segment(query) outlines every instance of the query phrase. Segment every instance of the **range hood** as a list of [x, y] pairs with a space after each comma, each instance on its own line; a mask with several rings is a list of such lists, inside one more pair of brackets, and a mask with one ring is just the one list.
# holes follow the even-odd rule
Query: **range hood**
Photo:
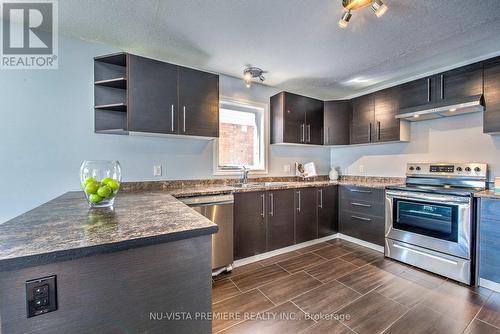
[[415, 107], [407, 108], [403, 109], [394, 117], [410, 121], [420, 121], [458, 115], [475, 112], [484, 111], [483, 98], [482, 94], [463, 98], [451, 99], [434, 103], [427, 104]]

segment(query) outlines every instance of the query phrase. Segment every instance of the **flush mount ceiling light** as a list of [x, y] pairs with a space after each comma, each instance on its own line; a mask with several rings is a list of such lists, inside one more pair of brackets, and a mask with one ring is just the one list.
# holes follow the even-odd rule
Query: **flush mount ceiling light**
[[377, 17], [382, 16], [387, 11], [388, 7], [380, 0], [342, 0], [342, 4], [345, 11], [342, 16], [338, 23], [339, 27], [346, 28], [352, 16], [351, 11], [359, 9], [364, 8], [371, 5], [371, 8]]
[[265, 78], [262, 73], [266, 73], [266, 72], [259, 68], [255, 67], [248, 67], [246, 68], [245, 68], [243, 73], [243, 77], [246, 87], [250, 88], [253, 78], [258, 78], [262, 83], [265, 79]]

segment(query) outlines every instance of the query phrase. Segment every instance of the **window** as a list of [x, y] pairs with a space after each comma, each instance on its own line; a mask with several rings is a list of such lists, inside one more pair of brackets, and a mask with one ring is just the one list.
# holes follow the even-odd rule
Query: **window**
[[217, 143], [216, 156], [217, 166], [216, 173], [221, 174], [230, 174], [240, 170], [242, 165], [254, 171], [266, 172], [266, 129], [265, 124], [266, 106], [262, 104], [224, 100], [220, 101], [219, 126], [219, 138]]

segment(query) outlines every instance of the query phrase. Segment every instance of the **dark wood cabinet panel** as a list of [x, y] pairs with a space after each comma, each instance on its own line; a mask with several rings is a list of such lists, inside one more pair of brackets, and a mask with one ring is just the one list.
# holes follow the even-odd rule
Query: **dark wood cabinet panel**
[[217, 75], [187, 68], [179, 67], [178, 87], [179, 101], [179, 133], [182, 134], [209, 137], [218, 137], [219, 129], [219, 78]]
[[500, 283], [500, 272], [498, 269], [498, 259], [500, 256], [500, 219], [498, 216], [498, 212], [500, 212], [500, 200], [483, 198], [480, 199], [479, 224], [479, 236], [478, 240], [479, 246], [479, 277], [485, 279], [498, 283]]
[[128, 61], [128, 129], [130, 131], [160, 133], [172, 134], [177, 132], [177, 75], [178, 67], [170, 64], [146, 58], [133, 55], [128, 55]]
[[323, 101], [287, 92], [282, 92], [271, 97], [270, 103], [271, 111], [271, 144], [282, 143], [311, 144], [321, 145], [323, 142]]
[[318, 205], [317, 206], [318, 210], [317, 214], [318, 220], [318, 237], [323, 237], [328, 236], [334, 234], [338, 232], [338, 186], [329, 186], [327, 187], [321, 187], [317, 189], [317, 194], [318, 196], [317, 201]]
[[324, 111], [324, 101], [308, 98], [306, 113], [306, 129], [305, 140], [307, 144], [322, 145], [323, 143], [323, 133]]
[[349, 119], [352, 108], [351, 102], [347, 100], [340, 101], [326, 101], [324, 104], [324, 145], [345, 145], [349, 144]]
[[352, 110], [350, 122], [350, 144], [362, 144], [371, 142], [374, 137], [374, 105], [373, 96], [370, 94], [353, 99], [352, 104]]
[[339, 186], [340, 206], [340, 220], [339, 231], [344, 234], [369, 242], [379, 245], [384, 245], [384, 230], [385, 226], [384, 209], [384, 190], [372, 188], [352, 186]]
[[290, 93], [283, 93], [285, 102], [284, 107], [283, 113], [284, 122], [283, 133], [284, 142], [289, 143], [305, 143], [305, 137], [306, 139], [305, 130], [305, 111], [307, 107], [307, 98], [302, 96]]
[[483, 133], [500, 133], [500, 57], [484, 62], [484, 89], [485, 111], [483, 117]]
[[265, 192], [250, 192], [246, 193], [236, 193], [234, 196], [234, 255], [235, 259], [239, 259], [255, 255], [266, 252], [267, 248], [267, 236], [266, 209]]
[[279, 190], [277, 191], [269, 191], [267, 194], [267, 222], [268, 232], [267, 236], [268, 246], [267, 251], [273, 250], [289, 246], [294, 244], [294, 194], [294, 190]]
[[460, 98], [483, 94], [483, 63], [476, 63], [470, 65], [451, 70], [437, 75], [436, 80], [439, 84], [435, 85], [435, 99], [432, 101]]
[[433, 85], [431, 77], [426, 77], [403, 84], [395, 87], [395, 91], [397, 98], [397, 104], [399, 108], [398, 112], [402, 109], [422, 105], [431, 102], [432, 96], [432, 87]]
[[317, 202], [317, 192], [316, 188], [304, 188], [295, 190], [295, 243], [300, 243], [318, 238], [318, 233], [317, 212], [316, 208]]
[[401, 121], [395, 118], [398, 109], [397, 94], [397, 90], [393, 88], [390, 88], [374, 93], [374, 102], [375, 118], [374, 123], [375, 129], [374, 131], [375, 135], [373, 139], [376, 142], [398, 141], [407, 139], [402, 133], [400, 125]]

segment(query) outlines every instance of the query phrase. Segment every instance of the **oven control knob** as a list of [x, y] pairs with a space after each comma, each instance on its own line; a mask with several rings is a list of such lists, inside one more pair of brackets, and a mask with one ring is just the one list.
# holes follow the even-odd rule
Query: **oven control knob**
[[474, 170], [476, 171], [474, 172], [479, 172], [482, 170], [478, 167], [477, 166]]
[[457, 171], [460, 172], [464, 169], [461, 167], [457, 167]]
[[422, 170], [421, 169], [421, 168], [417, 166], [416, 169], [418, 171]]
[[409, 167], [409, 170], [413, 171], [415, 169], [412, 165], [412, 167]]
[[465, 170], [466, 172], [470, 172], [471, 170], [471, 168], [470, 167], [466, 167]]

